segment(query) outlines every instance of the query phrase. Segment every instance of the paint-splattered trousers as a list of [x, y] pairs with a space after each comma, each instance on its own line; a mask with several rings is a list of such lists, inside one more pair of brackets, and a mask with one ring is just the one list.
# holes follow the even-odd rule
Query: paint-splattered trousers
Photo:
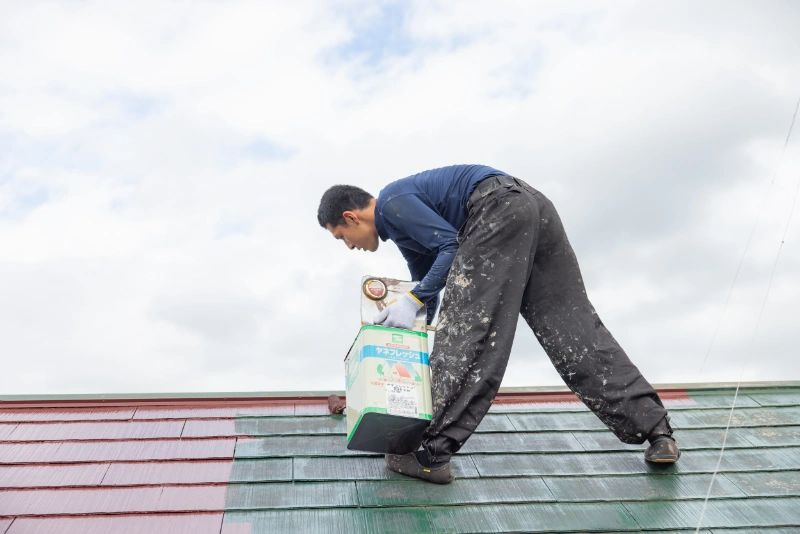
[[425, 434], [424, 447], [433, 461], [446, 461], [463, 446], [487, 413], [498, 391], [508, 362], [519, 314], [523, 316], [568, 387], [625, 443], [642, 443], [650, 432], [667, 414], [655, 390], [645, 379], [604, 325], [588, 299], [577, 260], [555, 208], [545, 196], [520, 180], [502, 177], [503, 185], [471, 205], [469, 218], [458, 233], [459, 247], [448, 277], [441, 306], [434, 348], [430, 356], [434, 417]]

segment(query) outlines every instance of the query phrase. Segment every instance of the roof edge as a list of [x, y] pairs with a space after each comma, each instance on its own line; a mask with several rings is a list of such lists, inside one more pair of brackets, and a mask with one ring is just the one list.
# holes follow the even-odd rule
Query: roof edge
[[[245, 404], [270, 402], [278, 404], [290, 402], [324, 403], [330, 394], [345, 396], [345, 391], [286, 391], [284, 392], [208, 392], [160, 393], [83, 394], [27, 395], [0, 395], [0, 407], [76, 407], [105, 406], [156, 405], [203, 405], [223, 402], [233, 404]], [[571, 391], [565, 386], [537, 386], [535, 387], [510, 387], [500, 388], [497, 400], [520, 401], [527, 397], [533, 401], [562, 401], [572, 397]], [[716, 392], [735, 389], [738, 383], [730, 382], [716, 383], [685, 383], [653, 384], [657, 391], [663, 395], [685, 394], [689, 391], [701, 394], [705, 391]], [[741, 382], [739, 391], [773, 390], [783, 388], [800, 388], [800, 381], [769, 381], [765, 382]]]
[[[800, 380], [796, 381], [763, 381], [743, 382], [739, 383], [733, 382], [706, 382], [684, 383], [668, 383], [652, 384], [657, 391], [683, 390], [698, 391], [735, 390], [738, 385], [741, 390], [789, 388], [800, 388]], [[570, 390], [565, 386], [544, 386], [540, 387], [500, 387], [500, 394], [517, 394], [551, 392], [569, 392]]]

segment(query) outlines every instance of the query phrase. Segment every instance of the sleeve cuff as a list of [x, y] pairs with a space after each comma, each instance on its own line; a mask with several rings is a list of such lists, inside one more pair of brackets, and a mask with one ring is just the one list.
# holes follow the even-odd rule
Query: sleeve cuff
[[424, 303], [412, 293], [410, 292], [406, 293], [417, 303], [420, 305], [418, 306], [424, 306]]

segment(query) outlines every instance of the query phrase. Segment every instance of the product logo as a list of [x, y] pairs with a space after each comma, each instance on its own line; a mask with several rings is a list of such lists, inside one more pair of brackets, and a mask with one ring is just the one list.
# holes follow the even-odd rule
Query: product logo
[[375, 278], [372, 278], [365, 281], [363, 285], [363, 292], [366, 297], [372, 300], [382, 300], [386, 296], [387, 288], [383, 281]]
[[386, 379], [405, 379], [412, 380], [416, 382], [422, 382], [422, 378], [412, 364], [407, 362], [399, 362], [392, 360], [385, 360], [376, 367], [376, 371], [378, 375]]
[[392, 343], [403, 343], [403, 335], [401, 334], [392, 334]]

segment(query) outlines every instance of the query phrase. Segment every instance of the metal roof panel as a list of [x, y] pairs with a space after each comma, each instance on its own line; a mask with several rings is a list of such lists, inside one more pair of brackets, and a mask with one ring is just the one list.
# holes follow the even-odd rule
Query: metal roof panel
[[592, 413], [587, 411], [579, 413], [548, 413], [508, 414], [509, 419], [513, 425], [513, 429], [520, 431], [561, 431], [584, 430], [605, 430], [608, 428]]
[[767, 426], [767, 427], [743, 429], [739, 431], [754, 447], [769, 446], [800, 446], [800, 426], [789, 426], [775, 427]]
[[367, 455], [378, 456], [374, 453], [366, 453], [358, 451], [351, 451], [346, 448], [347, 443], [345, 435], [332, 435], [301, 436], [276, 436], [256, 438], [238, 438], [235, 454], [237, 458], [289, 457], [298, 456], [362, 456]]
[[508, 452], [506, 453], [521, 452], [529, 453], [538, 452], [553, 452], [580, 451], [584, 449], [573, 434], [564, 432], [550, 433], [507, 432], [509, 433], [495, 433], [475, 434], [467, 441], [461, 451], [465, 454], [487, 453]]
[[774, 496], [787, 496], [800, 497], [800, 471], [795, 470], [793, 471], [785, 471], [762, 473], [732, 473], [725, 475], [749, 496], [755, 497]]
[[60, 448], [63, 443], [57, 442], [50, 443], [0, 443], [0, 464], [32, 463], [52, 461], [55, 454]]
[[132, 408], [53, 408], [23, 409], [0, 409], [0, 422], [37, 422], [70, 421], [127, 420], [132, 418], [136, 409]]
[[74, 517], [32, 518], [17, 518], [6, 534], [103, 534], [114, 533], [137, 534], [219, 534], [223, 516], [222, 512], [212, 514], [158, 514]]
[[425, 508], [386, 508], [382, 509], [367, 509], [363, 510], [364, 522], [364, 528], [363, 532], [379, 532], [405, 534], [415, 534], [421, 532], [432, 532], [432, 526]]
[[260, 484], [231, 484], [228, 489], [226, 501], [226, 510], [293, 509], [318, 508], [355, 507], [359, 505], [355, 482], [337, 482], [307, 482]]
[[289, 458], [268, 458], [270, 459], [247, 460], [237, 460], [233, 463], [233, 467], [229, 481], [232, 482], [246, 482], [289, 481], [293, 481], [293, 460]]
[[610, 503], [591, 503], [583, 504], [561, 503], [528, 504], [483, 506], [436, 507], [427, 508], [434, 532], [461, 533], [485, 532], [490, 533], [533, 532], [563, 532], [586, 531], [588, 526], [595, 531], [605, 531], [620, 532], [640, 529], [638, 525], [622, 504]]
[[[775, 498], [751, 499], [717, 500], [709, 500], [702, 518], [701, 527], [713, 529], [719, 528], [762, 527], [783, 527], [800, 523], [798, 512], [800, 508], [800, 498]], [[625, 507], [631, 514], [639, 525], [662, 529], [693, 528], [697, 526], [701, 518], [702, 501], [654, 501], [641, 503], [624, 503]]]
[[163, 486], [157, 505], [156, 510], [163, 512], [208, 511], [223, 511], [225, 507], [225, 497], [227, 489], [227, 485], [192, 485], [190, 486]]
[[686, 411], [674, 412], [671, 416], [671, 423], [673, 427], [682, 429], [691, 428], [726, 428], [730, 417], [732, 427], [753, 427], [791, 425], [800, 425], [800, 407], [765, 407], [763, 408], [735, 408], [732, 418], [730, 409]]
[[233, 464], [230, 460], [220, 460], [218, 461], [176, 461], [127, 463], [129, 462], [116, 462], [111, 464], [102, 481], [102, 486], [156, 485], [163, 484], [185, 484], [224, 483], [228, 482]]
[[161, 493], [161, 487], [141, 487], [139, 488], [41, 489], [19, 490], [0, 490], [0, 515], [19, 516], [31, 516], [81, 514], [116, 513], [157, 511], [156, 507]]
[[226, 439], [190, 440], [161, 440], [68, 442], [61, 443], [50, 459], [51, 462], [87, 462], [120, 461], [174, 460], [185, 459], [217, 459], [232, 458], [235, 445], [235, 439]]
[[[220, 534], [242, 534], [246, 533], [259, 534], [294, 532], [309, 534], [350, 534], [366, 532], [366, 525], [363, 510], [355, 509], [329, 508], [327, 509], [278, 510], [262, 511], [231, 511], [225, 513], [222, 528]], [[419, 530], [416, 532], [425, 532], [428, 530]]]
[[21, 423], [9, 434], [2, 438], [8, 441], [62, 441], [85, 440], [124, 440], [180, 437], [185, 421], [177, 421], [80, 422], [26, 423]]
[[187, 420], [181, 436], [182, 437], [196, 438], [201, 437], [227, 437], [237, 435], [235, 427], [234, 419], [213, 419], [209, 420]]
[[[611, 432], [572, 432], [573, 437], [588, 451], [613, 451], [642, 450], [648, 446], [647, 442], [637, 445], [621, 443]], [[712, 449], [719, 449], [723, 443], [724, 429], [688, 429], [679, 431], [681, 450]], [[730, 429], [725, 444], [726, 448], [752, 448], [753, 444], [747, 439], [748, 431], [753, 429]]]
[[748, 395], [751, 398], [761, 406], [800, 406], [800, 392], [795, 390], [793, 391], [776, 391], [772, 392], [756, 393]]
[[457, 479], [452, 483], [445, 486], [438, 486], [407, 478], [403, 480], [369, 481], [360, 480], [356, 482], [360, 506], [377, 507], [449, 505], [532, 502], [555, 502], [555, 498], [541, 478], [473, 479]]
[[[559, 502], [633, 501], [668, 500], [701, 499], [705, 497], [711, 480], [711, 475], [668, 475], [652, 474], [648, 476], [563, 477], [545, 477], [544, 482]], [[709, 498], [722, 498], [746, 497], [745, 493], [723, 475], [717, 475]]]
[[[387, 470], [384, 457], [325, 457], [319, 458], [294, 458], [294, 479], [300, 481], [351, 480], [402, 479], [406, 477]], [[457, 478], [478, 478], [478, 473], [472, 461], [472, 456], [453, 456], [452, 467], [454, 473]]]
[[147, 406], [139, 407], [133, 417], [134, 420], [156, 420], [179, 419], [230, 418], [245, 416], [257, 416], [294, 415], [294, 402], [287, 402], [281, 404], [251, 405], [205, 407], [203, 406], [190, 407], [184, 406]]
[[241, 418], [235, 420], [235, 434], [247, 436], [293, 435], [340, 434], [344, 435], [346, 431], [345, 421], [342, 416], [332, 416], [304, 417], [280, 417], [257, 419], [259, 418]]
[[108, 463], [102, 464], [46, 465], [0, 466], [0, 488], [68, 487], [85, 486], [95, 486], [100, 484], [109, 467]]

